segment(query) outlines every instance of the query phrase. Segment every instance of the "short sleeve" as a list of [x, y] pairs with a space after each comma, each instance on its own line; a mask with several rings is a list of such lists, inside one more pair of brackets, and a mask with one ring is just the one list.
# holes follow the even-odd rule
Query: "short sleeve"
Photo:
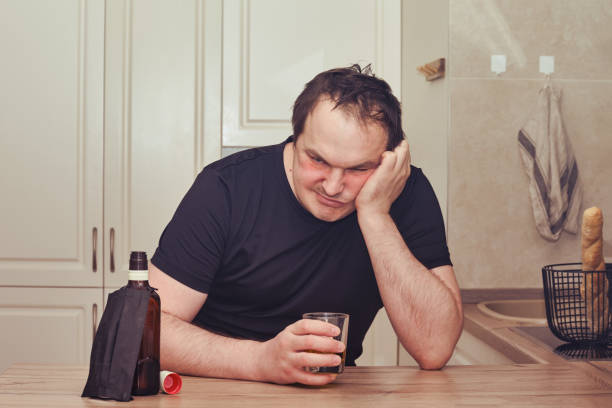
[[405, 242], [413, 254], [423, 265], [429, 269], [445, 265], [452, 265], [446, 239], [444, 222], [439, 204], [433, 188], [426, 177], [419, 168], [412, 167], [411, 174], [402, 193], [391, 209], [391, 214]]
[[204, 293], [208, 293], [216, 273], [220, 266], [224, 251], [228, 234], [230, 214], [231, 209], [227, 187], [214, 169], [205, 168], [199, 175], [179, 205], [173, 217], [162, 233], [159, 243], [151, 262], [163, 272], [191, 288]]

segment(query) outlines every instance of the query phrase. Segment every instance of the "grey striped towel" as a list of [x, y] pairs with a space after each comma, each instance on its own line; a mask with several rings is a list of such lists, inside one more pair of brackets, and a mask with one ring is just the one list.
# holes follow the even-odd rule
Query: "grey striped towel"
[[524, 168], [529, 178], [529, 192], [532, 204], [536, 227], [541, 236], [552, 241], [558, 240], [562, 230], [572, 233], [578, 232], [579, 215], [583, 192], [579, 177], [577, 165], [570, 141], [564, 129], [559, 105], [560, 95], [555, 92], [549, 84], [539, 91], [537, 108], [518, 134], [519, 149]]

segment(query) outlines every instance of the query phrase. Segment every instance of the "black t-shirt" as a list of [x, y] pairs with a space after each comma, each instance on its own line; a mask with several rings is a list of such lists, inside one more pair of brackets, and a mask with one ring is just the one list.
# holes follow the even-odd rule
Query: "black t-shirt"
[[[306, 312], [341, 312], [350, 314], [346, 364], [352, 366], [362, 351], [362, 341], [382, 303], [367, 249], [354, 212], [341, 220], [329, 222], [319, 220], [302, 207], [291, 190], [283, 165], [283, 148], [291, 138], [281, 144], [241, 151], [207, 166], [198, 176], [163, 233], [151, 262], [169, 276], [198, 291], [208, 294], [207, 300], [193, 322], [213, 332], [238, 338], [269, 340]], [[439, 205], [430, 184], [419, 168], [412, 167], [411, 174], [401, 195], [391, 207], [391, 215], [412, 253], [428, 268], [451, 264]]]

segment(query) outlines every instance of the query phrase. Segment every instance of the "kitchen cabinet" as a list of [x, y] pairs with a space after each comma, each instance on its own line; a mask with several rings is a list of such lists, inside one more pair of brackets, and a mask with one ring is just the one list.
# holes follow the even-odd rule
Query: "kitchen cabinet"
[[18, 288], [0, 287], [0, 325], [2, 332], [0, 339], [0, 373], [14, 362], [35, 363], [42, 362], [64, 364], [88, 364], [93, 334], [97, 326], [99, 317], [102, 311], [102, 292], [95, 288]]
[[217, 117], [204, 114], [203, 100], [216, 98], [213, 85], [204, 91], [204, 85], [218, 80], [220, 59], [220, 33], [221, 2], [197, 2], [94, 0], [43, 2], [7, 1], [0, 2], [0, 48], [3, 54], [0, 76], [3, 91], [0, 100], [1, 173], [0, 184], [0, 323], [5, 344], [0, 350], [0, 365], [19, 361], [87, 363], [93, 336], [92, 327], [99, 323], [108, 289], [125, 285], [130, 250], [146, 250], [151, 257], [161, 232], [202, 165], [221, 156]]
[[0, 109], [0, 135], [2, 146], [0, 153], [0, 221], [0, 286], [58, 286], [99, 287], [103, 284], [101, 259], [93, 257], [94, 252], [102, 247], [102, 187], [104, 13], [104, 4], [100, 2], [24, 2], [17, 0], [8, 0], [0, 3], [0, 47], [2, 51]]
[[[213, 118], [211, 126], [203, 108], [204, 98], [215, 98], [214, 91], [203, 92], [203, 83], [215, 81], [219, 71], [213, 64], [220, 63], [219, 47], [208, 35], [220, 42], [220, 22], [205, 28], [205, 19], [221, 19], [220, 3], [197, 1], [176, 3], [168, 1], [105, 1], [58, 2], [46, 9], [47, 2], [29, 3], [13, 0], [2, 3], [2, 45], [5, 61], [1, 68], [3, 87], [7, 92], [1, 97], [2, 177], [0, 268], [0, 286], [56, 286], [87, 287], [122, 286], [127, 278], [129, 252], [133, 249], [145, 250], [152, 255], [161, 232], [184, 194], [204, 164], [220, 157], [220, 142]], [[204, 67], [211, 69], [208, 78], [204, 78]]]
[[225, 0], [223, 12], [223, 79], [222, 130], [223, 146], [255, 146], [279, 143], [292, 133], [290, 118], [293, 102], [306, 83], [318, 73], [327, 69], [359, 63], [364, 66], [370, 63], [375, 74], [385, 79], [400, 99], [401, 89], [401, 4], [399, 0], [311, 0], [307, 2], [300, 0]]
[[0, 49], [3, 53], [0, 68], [0, 226], [0, 370], [16, 361], [72, 363], [87, 364], [94, 330], [102, 310], [103, 263], [100, 252], [103, 245], [103, 159], [104, 3], [100, 1], [25, 2], [17, 0], [7, 0], [0, 3]]
[[[0, 46], [3, 62], [0, 66], [0, 173], [0, 322], [3, 332], [10, 332], [15, 346], [0, 350], [0, 361], [4, 364], [21, 361], [80, 363], [91, 348], [92, 332], [84, 329], [99, 322], [107, 294], [126, 283], [130, 250], [144, 250], [152, 257], [160, 235], [179, 202], [202, 167], [222, 156], [222, 148], [243, 148], [280, 142], [290, 134], [290, 106], [305, 82], [316, 73], [333, 66], [372, 62], [374, 70], [400, 92], [401, 20], [400, 1], [362, 0], [358, 8], [349, 0], [308, 3], [299, 1], [195, 0], [178, 2], [169, 0], [64, 0], [31, 2], [5, 0], [0, 3]], [[397, 363], [397, 342], [383, 311], [370, 332], [362, 363]], [[61, 332], [47, 336], [31, 359], [26, 358], [33, 327], [53, 327], [60, 320]], [[73, 354], [64, 354], [68, 338], [75, 342]]]
[[106, 22], [104, 150], [104, 287], [120, 287], [126, 283], [130, 250], [145, 250], [150, 258], [156, 249], [158, 240], [180, 201], [204, 165], [220, 158], [219, 117], [208, 111], [214, 100], [221, 100], [218, 88], [214, 84], [220, 82], [221, 1], [132, 1], [112, 0], [106, 2]]

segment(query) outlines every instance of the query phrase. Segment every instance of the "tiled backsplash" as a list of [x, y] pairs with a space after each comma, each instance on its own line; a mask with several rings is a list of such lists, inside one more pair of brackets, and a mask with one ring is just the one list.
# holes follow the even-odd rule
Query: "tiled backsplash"
[[555, 78], [570, 79], [610, 80], [612, 61], [612, 1], [606, 0], [450, 0], [450, 59], [453, 78], [489, 78], [495, 76], [490, 70], [490, 54], [506, 54], [508, 63], [507, 72], [502, 74], [503, 78], [537, 78], [539, 74], [539, 55], [555, 55]]
[[[604, 211], [604, 255], [612, 256], [612, 126], [612, 0], [450, 0], [450, 111], [448, 209], [448, 239], [461, 288], [541, 287], [540, 269], [544, 264], [580, 261], [580, 236], [564, 232], [558, 242], [547, 242], [537, 233], [528, 194], [528, 180], [520, 161], [517, 138], [518, 131], [535, 107], [539, 90], [546, 82], [538, 69], [539, 55], [555, 55], [555, 72], [552, 76], [554, 86], [562, 91], [561, 107], [566, 130], [574, 149], [584, 189], [583, 209], [596, 205]], [[507, 71], [498, 77], [490, 71], [490, 54], [505, 54], [508, 59]]]

